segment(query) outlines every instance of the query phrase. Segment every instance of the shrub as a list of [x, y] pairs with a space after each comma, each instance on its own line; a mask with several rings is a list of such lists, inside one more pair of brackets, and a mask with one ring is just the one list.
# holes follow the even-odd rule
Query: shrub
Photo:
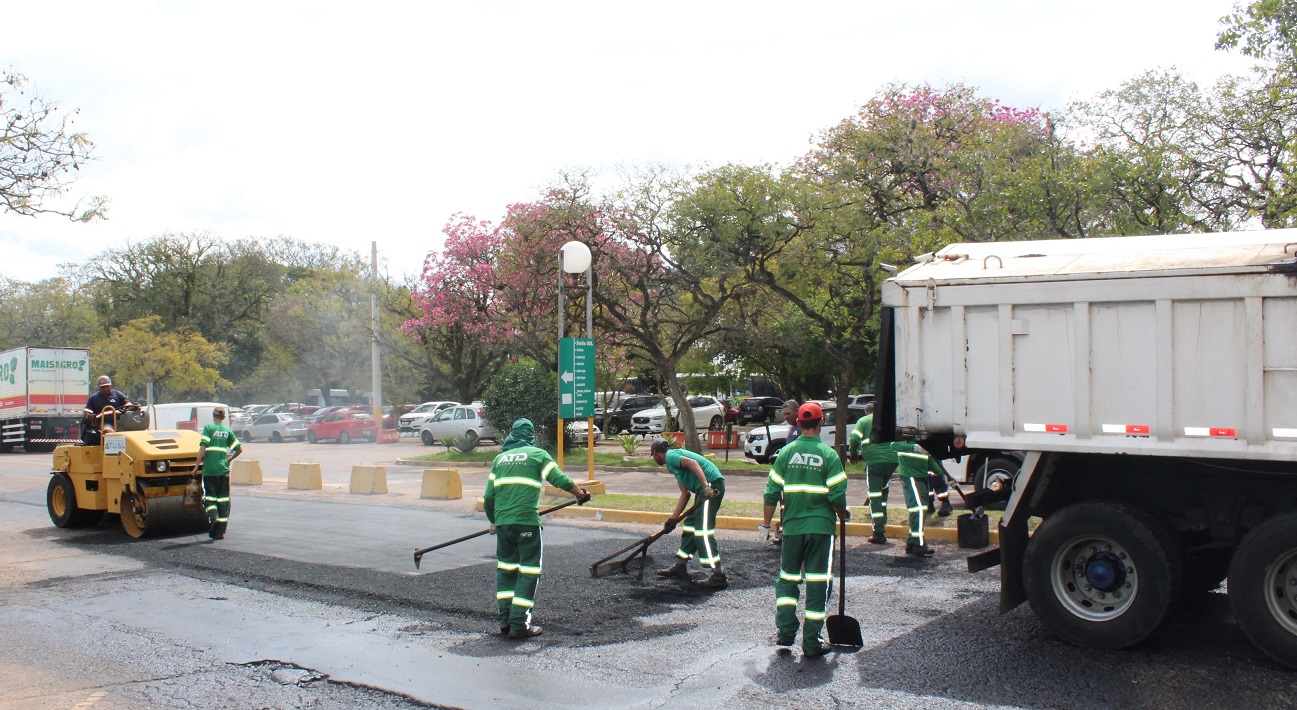
[[521, 360], [505, 366], [490, 382], [483, 396], [483, 411], [488, 421], [500, 432], [501, 442], [510, 432], [513, 422], [520, 418], [530, 419], [536, 430], [536, 445], [553, 451], [558, 415], [558, 380], [556, 374], [530, 360]]
[[479, 439], [475, 436], [467, 434], [463, 434], [455, 437], [450, 440], [450, 447], [461, 453], [468, 453], [477, 449], [479, 444]]
[[619, 436], [619, 440], [625, 453], [628, 455], [633, 454], [641, 441], [640, 437], [637, 435], [628, 435]]

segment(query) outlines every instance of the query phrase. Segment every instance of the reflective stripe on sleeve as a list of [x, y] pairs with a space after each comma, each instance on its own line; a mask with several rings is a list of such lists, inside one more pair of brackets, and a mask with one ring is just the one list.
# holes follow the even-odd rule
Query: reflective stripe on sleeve
[[773, 470], [771, 470], [768, 477], [770, 481], [774, 482], [781, 486], [785, 485], [785, 481], [782, 476], [781, 476]]
[[845, 472], [841, 472], [826, 481], [826, 485], [833, 486], [843, 481], [847, 480], [847, 475]]

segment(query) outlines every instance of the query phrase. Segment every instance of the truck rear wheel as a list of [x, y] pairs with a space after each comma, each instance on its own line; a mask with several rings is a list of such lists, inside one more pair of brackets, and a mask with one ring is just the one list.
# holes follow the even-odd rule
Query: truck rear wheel
[[1228, 592], [1231, 604], [1242, 628], [1252, 642], [1277, 662], [1290, 668], [1297, 668], [1297, 513], [1286, 513], [1264, 521], [1245, 536], [1237, 548], [1230, 568]]
[[1032, 609], [1046, 629], [1072, 644], [1089, 648], [1118, 649], [1135, 645], [1153, 633], [1169, 614], [1179, 597], [1182, 579], [1179, 551], [1173, 538], [1155, 518], [1131, 506], [1110, 501], [1091, 501], [1071, 505], [1048, 517], [1028, 542], [1023, 563], [1023, 580]]
[[77, 507], [74, 484], [65, 473], [54, 473], [47, 488], [47, 509], [54, 525], [61, 528], [72, 528], [90, 526], [98, 523], [103, 517], [105, 511], [88, 510]]

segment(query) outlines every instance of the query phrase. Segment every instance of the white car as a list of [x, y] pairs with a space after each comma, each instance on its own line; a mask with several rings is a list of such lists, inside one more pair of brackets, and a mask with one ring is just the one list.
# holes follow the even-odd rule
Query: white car
[[308, 424], [294, 415], [282, 412], [261, 415], [243, 428], [238, 435], [241, 442], [251, 442], [255, 439], [268, 439], [274, 442], [280, 442], [286, 439], [295, 439], [300, 442], [306, 440]]
[[418, 431], [425, 422], [434, 416], [448, 408], [460, 406], [460, 403], [451, 401], [430, 401], [422, 404], [399, 418], [397, 428], [399, 432], [412, 433]]
[[[784, 423], [754, 426], [746, 435], [744, 445], [744, 453], [746, 457], [754, 459], [758, 464], [766, 464], [772, 462], [780, 449], [786, 444], [790, 426]], [[824, 423], [821, 432], [821, 440], [831, 447], [836, 447], [836, 417], [835, 402], [817, 402], [824, 409]], [[849, 425], [854, 427], [854, 419]]]
[[[697, 429], [721, 430], [724, 426], [726, 409], [714, 396], [692, 396], [688, 401], [693, 410], [695, 425]], [[664, 431], [666, 419], [666, 409], [662, 406], [640, 411], [632, 415], [630, 430], [632, 434], [656, 434]], [[667, 399], [667, 406], [671, 406], [671, 400]]]
[[[588, 441], [589, 435], [587, 428], [588, 422], [584, 419], [568, 420], [565, 423], [568, 433], [574, 442], [580, 443]], [[596, 442], [602, 440], [603, 436], [600, 427], [596, 424], [593, 429], [593, 437]]]
[[423, 422], [420, 427], [420, 440], [429, 447], [440, 442], [444, 439], [467, 435], [482, 439], [490, 439], [498, 442], [500, 438], [495, 428], [483, 418], [481, 408], [474, 406], [454, 406], [443, 410]]

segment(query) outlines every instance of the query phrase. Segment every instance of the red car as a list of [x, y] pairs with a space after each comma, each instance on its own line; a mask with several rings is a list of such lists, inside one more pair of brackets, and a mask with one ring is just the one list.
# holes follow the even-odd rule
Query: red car
[[329, 413], [317, 421], [310, 424], [308, 428], [307, 439], [312, 445], [323, 439], [334, 439], [341, 444], [349, 443], [353, 439], [364, 439], [370, 442], [376, 442], [378, 427], [370, 411], [356, 410], [344, 410]]

